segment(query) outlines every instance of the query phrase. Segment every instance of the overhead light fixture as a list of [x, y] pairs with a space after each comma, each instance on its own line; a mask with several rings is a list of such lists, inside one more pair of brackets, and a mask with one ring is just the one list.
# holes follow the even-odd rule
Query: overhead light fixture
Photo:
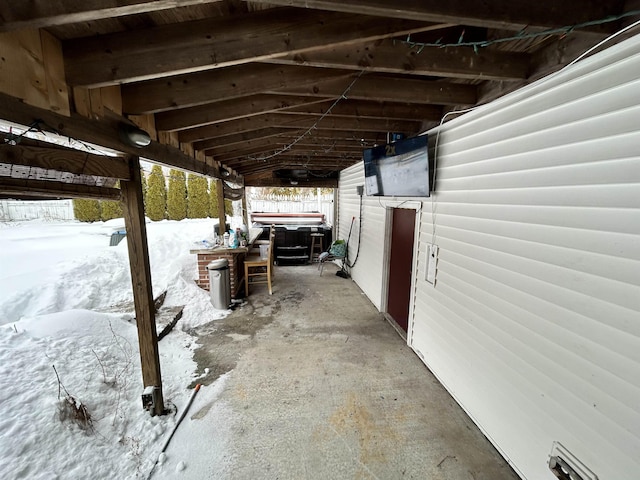
[[138, 148], [141, 148], [147, 146], [151, 143], [151, 137], [147, 132], [134, 125], [121, 123], [118, 128], [119, 139], [128, 145]]
[[292, 180], [291, 179], [290, 184], [296, 186], [294, 185], [298, 185], [298, 181], [296, 180]]
[[224, 168], [222, 168], [221, 167], [220, 172], [223, 177], [228, 177], [230, 176], [230, 172]]

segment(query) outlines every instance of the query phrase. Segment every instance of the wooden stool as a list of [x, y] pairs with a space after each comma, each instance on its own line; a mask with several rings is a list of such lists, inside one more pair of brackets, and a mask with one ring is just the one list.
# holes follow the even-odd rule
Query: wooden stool
[[[311, 240], [311, 244], [309, 257], [309, 261], [313, 263], [313, 257], [318, 255], [324, 251], [323, 247], [323, 243], [324, 233], [310, 233]], [[319, 250], [315, 249], [318, 248]]]

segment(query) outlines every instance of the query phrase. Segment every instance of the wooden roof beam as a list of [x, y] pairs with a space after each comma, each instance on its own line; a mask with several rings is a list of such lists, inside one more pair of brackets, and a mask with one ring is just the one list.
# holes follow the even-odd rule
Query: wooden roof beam
[[[13, 97], [0, 93], [0, 118], [22, 125], [28, 125], [38, 118], [42, 123], [41, 127], [45, 130], [55, 129], [58, 134], [92, 144], [137, 156], [168, 166], [208, 176], [219, 178], [220, 174], [218, 165], [204, 162], [186, 154], [177, 148], [153, 141], [146, 147], [138, 148], [128, 145], [119, 139], [118, 128], [122, 121], [127, 120], [115, 115], [106, 116], [99, 120], [89, 119], [74, 113], [67, 117], [51, 111], [28, 105]], [[233, 175], [225, 178], [236, 183], [243, 183], [243, 178]]]
[[34, 29], [74, 23], [85, 22], [128, 15], [144, 13], [174, 8], [178, 6], [186, 6], [221, 2], [221, 0], [170, 0], [79, 0], [32, 0], [28, 1], [20, 0], [3, 0], [0, 4], [0, 17], [3, 21], [0, 25], [0, 32], [29, 28]]
[[[454, 2], [448, 2], [440, 0], [395, 0], [391, 2], [383, 0], [251, 0], [255, 3], [262, 3], [272, 5], [285, 5], [313, 9], [378, 16], [386, 18], [402, 18], [428, 22], [456, 24], [519, 31], [526, 28], [546, 29], [578, 24], [603, 18], [620, 13], [617, 8], [621, 2], [603, 2], [599, 0], [584, 0], [577, 8], [575, 3], [552, 0], [529, 1], [495, 0], [489, 3], [472, 0], [465, 0]], [[616, 29], [615, 24], [609, 24], [587, 27], [581, 30], [598, 34], [612, 33]]]
[[341, 44], [358, 43], [441, 28], [441, 25], [402, 19], [371, 17], [355, 14], [302, 10], [295, 8], [274, 8], [234, 17], [212, 18], [111, 34], [71, 41], [63, 43], [66, 79], [73, 86], [99, 87], [142, 80], [258, 61], [283, 54], [303, 52], [315, 48]]
[[186, 130], [180, 131], [178, 137], [180, 142], [185, 143], [197, 142], [213, 138], [268, 128], [291, 129], [299, 129], [304, 128], [304, 124], [309, 123], [309, 117], [303, 116], [283, 116], [276, 113], [267, 113], [209, 125]]
[[129, 114], [139, 114], [156, 113], [179, 108], [190, 107], [263, 93], [268, 90], [278, 90], [296, 87], [308, 87], [312, 89], [318, 82], [331, 79], [342, 78], [346, 88], [347, 80], [353, 73], [349, 71], [330, 69], [319, 69], [308, 67], [260, 64], [252, 64], [224, 68], [203, 72], [174, 76], [124, 85], [121, 87], [123, 112]]
[[[477, 87], [473, 85], [451, 83], [413, 78], [383, 77], [373, 74], [365, 74], [357, 80], [348, 93], [348, 98], [358, 100], [371, 100], [404, 103], [466, 106], [475, 105], [477, 100]], [[268, 90], [264, 93], [271, 93], [288, 94], [297, 96], [324, 97], [341, 96], [348, 84], [344, 79], [328, 79], [311, 86], [298, 86], [272, 91]]]
[[324, 102], [326, 99], [317, 99], [306, 97], [302, 97], [271, 95], [255, 95], [241, 98], [210, 103], [194, 107], [182, 108], [155, 114], [155, 126], [158, 131], [177, 131], [241, 118], [266, 113], [270, 113], [295, 107], [311, 105]]
[[36, 197], [51, 198], [80, 198], [110, 200], [120, 200], [120, 189], [85, 185], [43, 180], [21, 179], [6, 177], [0, 177], [0, 194], [8, 198]]
[[[266, 174], [258, 174], [247, 178], [249, 182], [245, 186], [264, 187], [292, 187], [290, 180], [277, 178], [272, 175]], [[298, 180], [297, 187], [310, 188], [314, 188], [318, 187], [323, 188], [337, 188], [339, 180], [330, 178], [314, 178], [310, 179]]]
[[[241, 146], [251, 141], [258, 141], [273, 137], [278, 137], [290, 142], [295, 140], [306, 131], [306, 129], [270, 128], [256, 130], [218, 137], [193, 143], [194, 150], [205, 150], [205, 152], [213, 148], [225, 146]], [[372, 143], [384, 140], [385, 135], [378, 132], [367, 132], [363, 131], [355, 132], [332, 130], [315, 129], [305, 137], [305, 141], [344, 141]]]
[[310, 128], [317, 123], [317, 127], [325, 130], [360, 131], [400, 132], [409, 133], [416, 133], [420, 126], [420, 121], [412, 121], [369, 118], [351, 118], [327, 116], [321, 120], [311, 115], [289, 115], [277, 113], [272, 113], [248, 117], [243, 119], [206, 126], [180, 132], [180, 142], [193, 142], [238, 133], [270, 127], [280, 128], [301, 129]]
[[61, 172], [66, 172], [81, 175], [89, 175], [128, 180], [129, 176], [128, 162], [124, 158], [95, 155], [91, 153], [72, 149], [49, 143], [23, 138], [18, 145], [0, 144], [0, 162], [18, 165], [34, 167]]
[[417, 48], [401, 42], [394, 42], [390, 40], [384, 40], [380, 42], [371, 42], [364, 44], [341, 46], [288, 55], [267, 60], [265, 62], [289, 65], [300, 65], [357, 70], [364, 70], [370, 72], [425, 76], [488, 80], [520, 80], [528, 78], [530, 55], [526, 54], [483, 49], [475, 51], [471, 48]]
[[[247, 141], [241, 144], [226, 145], [218, 146], [205, 150], [207, 155], [217, 156], [246, 150], [260, 147], [264, 149], [265, 147], [275, 149], [290, 145], [296, 138], [289, 136], [285, 137], [280, 135], [272, 137], [262, 138]], [[326, 139], [320, 140], [308, 137], [303, 137], [296, 145], [314, 146], [319, 149], [342, 148], [350, 149], [355, 148], [363, 149], [364, 148], [360, 141], [352, 140], [351, 141], [335, 139]]]
[[[363, 75], [348, 92], [348, 99], [355, 100], [367, 100], [400, 103], [408, 103], [432, 105], [472, 105], [476, 103], [477, 93], [477, 86], [420, 79], [394, 77], [382, 77], [375, 75]], [[304, 86], [291, 87], [277, 91], [268, 91], [264, 93], [276, 93], [319, 98], [335, 95], [340, 96], [344, 90], [346, 82], [342, 79], [326, 79], [310, 87]]]
[[248, 141], [279, 136], [287, 132], [297, 133], [299, 131], [285, 128], [273, 128], [269, 127], [261, 129], [227, 135], [213, 138], [193, 143], [194, 150], [199, 151], [205, 150], [222, 145], [240, 145], [245, 143]]
[[287, 151], [281, 151], [284, 146], [272, 145], [274, 146], [264, 145], [244, 148], [234, 151], [224, 152], [213, 156], [218, 160], [225, 163], [231, 160], [248, 156], [252, 156], [254, 160], [261, 157], [268, 157], [276, 152], [281, 152], [276, 156], [288, 156], [295, 154], [306, 153], [316, 155], [326, 155], [332, 157], [342, 157], [346, 155], [353, 157], [361, 157], [363, 148], [357, 145], [353, 146], [337, 146], [332, 151], [332, 146], [328, 145], [325, 149], [317, 145], [299, 144], [291, 146]]
[[[339, 102], [332, 107], [330, 114], [332, 116], [343, 117], [369, 118], [422, 121], [429, 120], [438, 121], [442, 118], [443, 110], [441, 106], [420, 104], [416, 104], [385, 102], [380, 102], [364, 100], [355, 100], [347, 99]], [[332, 105], [332, 101], [296, 106], [282, 110], [278, 113], [290, 115], [297, 115], [301, 114], [319, 116], [324, 115]]]
[[[130, 114], [156, 113], [181, 107], [194, 106], [264, 93], [283, 95], [303, 96], [326, 99], [340, 97], [353, 80], [351, 72], [343, 70], [281, 65], [254, 64], [142, 82], [122, 86], [123, 112]], [[405, 78], [365, 74], [358, 79], [348, 93], [348, 98], [353, 99], [440, 105], [474, 105], [477, 99], [477, 86], [451, 83], [418, 78]]]
[[277, 160], [264, 162], [258, 162], [247, 160], [243, 166], [238, 163], [237, 167], [246, 175], [251, 175], [260, 172], [266, 172], [279, 169], [308, 170], [341, 170], [350, 166], [359, 161], [359, 159], [328, 159], [320, 161], [316, 159], [310, 161], [307, 157], [299, 155], [293, 158], [282, 158]]

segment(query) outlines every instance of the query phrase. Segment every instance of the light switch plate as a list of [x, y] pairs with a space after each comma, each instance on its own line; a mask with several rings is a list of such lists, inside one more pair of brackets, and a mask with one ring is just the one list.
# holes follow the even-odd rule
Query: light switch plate
[[438, 245], [433, 244], [429, 244], [427, 250], [427, 256], [426, 269], [425, 280], [435, 286], [436, 270], [439, 249]]

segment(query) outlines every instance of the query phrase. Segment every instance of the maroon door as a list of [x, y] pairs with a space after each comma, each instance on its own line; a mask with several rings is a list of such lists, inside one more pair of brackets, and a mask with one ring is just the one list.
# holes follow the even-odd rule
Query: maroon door
[[393, 209], [389, 278], [387, 312], [402, 329], [406, 332], [408, 328], [408, 323], [412, 266], [413, 266], [413, 254], [416, 211], [407, 209]]

